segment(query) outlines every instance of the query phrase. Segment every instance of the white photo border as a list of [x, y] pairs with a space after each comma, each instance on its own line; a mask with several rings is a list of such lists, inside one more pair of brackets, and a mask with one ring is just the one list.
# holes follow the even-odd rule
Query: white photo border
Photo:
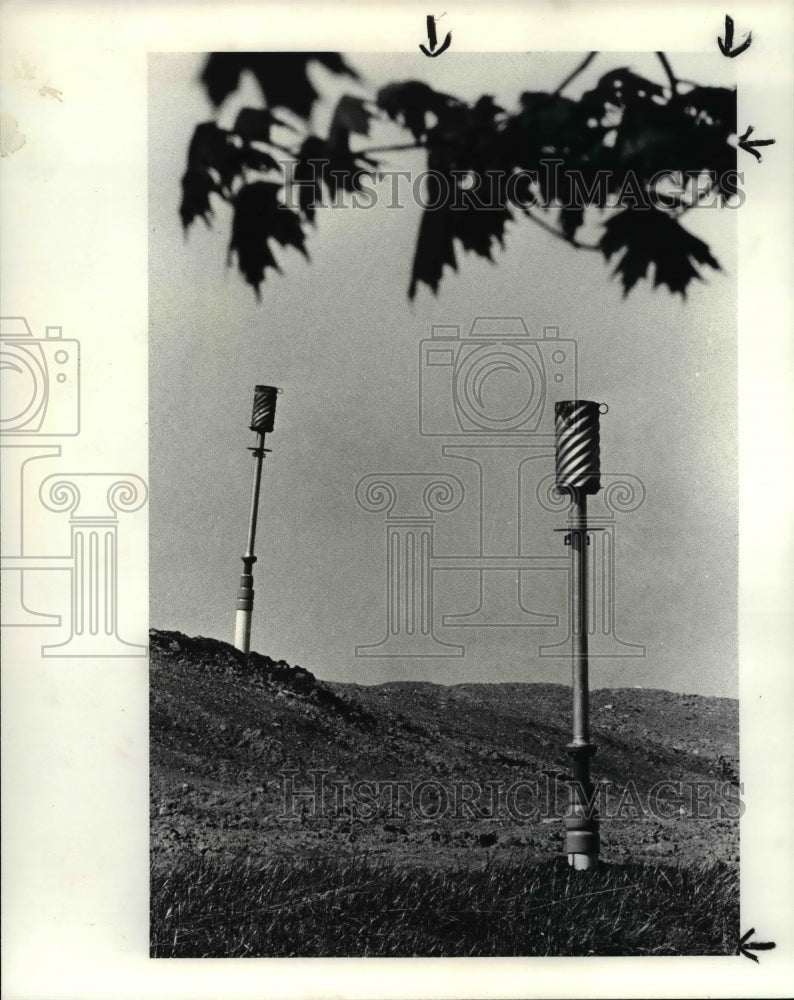
[[[738, 60], [739, 121], [776, 140], [760, 164], [744, 156], [746, 203], [739, 214], [740, 640], [741, 773], [747, 810], [741, 828], [741, 927], [778, 944], [756, 964], [737, 957], [716, 958], [425, 960], [149, 960], [148, 955], [148, 690], [146, 659], [42, 658], [39, 629], [3, 630], [3, 956], [5, 995], [16, 1000], [288, 997], [777, 996], [794, 973], [794, 866], [788, 833], [794, 826], [789, 767], [792, 756], [792, 586], [791, 459], [793, 210], [792, 10], [777, 0], [731, 10], [739, 28], [753, 28], [753, 48]], [[59, 472], [147, 475], [147, 53], [252, 48], [358, 51], [416, 50], [429, 9], [416, 4], [339, 5], [44, 2], [3, 7], [3, 111], [16, 121], [26, 143], [2, 161], [2, 314], [25, 317], [37, 338], [52, 324], [81, 343], [82, 432], [65, 446]], [[727, 11], [718, 3], [566, 2], [460, 3], [448, 9], [458, 51], [547, 50], [704, 51], [715, 45]], [[119, 530], [119, 562], [126, 582], [120, 611], [125, 641], [146, 643], [148, 521], [143, 507]], [[43, 540], [64, 551], [64, 522], [42, 521]]]

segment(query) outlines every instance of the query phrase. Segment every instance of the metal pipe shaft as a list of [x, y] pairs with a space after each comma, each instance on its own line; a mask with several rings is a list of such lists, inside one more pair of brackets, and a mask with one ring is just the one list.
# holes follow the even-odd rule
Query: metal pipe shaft
[[571, 603], [570, 607], [572, 646], [572, 741], [566, 748], [572, 759], [573, 779], [571, 783], [569, 808], [565, 818], [566, 836], [566, 851], [570, 865], [577, 869], [584, 870], [597, 866], [599, 849], [599, 825], [594, 802], [594, 791], [590, 775], [590, 759], [595, 749], [590, 740], [589, 721], [588, 637], [587, 493], [576, 488], [572, 492], [572, 503], [569, 538], [571, 549]]
[[242, 558], [244, 568], [240, 580], [237, 598], [234, 644], [237, 649], [245, 653], [249, 653], [252, 614], [255, 594], [254, 590], [252, 569], [256, 559], [254, 552], [263, 460], [265, 453], [264, 443], [265, 437], [264, 432], [258, 432], [256, 448], [252, 449], [255, 460], [254, 474], [246, 551]]
[[584, 745], [589, 743], [588, 630], [587, 613], [588, 609], [587, 524], [587, 495], [576, 490], [572, 502], [572, 520], [570, 525], [572, 558], [571, 605], [573, 705], [573, 722], [572, 743]]
[[265, 435], [262, 431], [257, 434], [257, 445], [253, 452], [255, 460], [255, 464], [248, 535], [246, 552], [244, 558], [253, 556], [258, 513], [262, 468], [265, 451], [264, 447]]
[[589, 720], [588, 636], [587, 495], [582, 490], [573, 490], [569, 540], [571, 548], [571, 602], [570, 607], [572, 647], [572, 741], [566, 748], [572, 759], [572, 777], [569, 806], [565, 819], [566, 835], [566, 850], [570, 865], [577, 869], [584, 870], [597, 866], [599, 849], [599, 828], [590, 773], [590, 759], [595, 749], [590, 741]]

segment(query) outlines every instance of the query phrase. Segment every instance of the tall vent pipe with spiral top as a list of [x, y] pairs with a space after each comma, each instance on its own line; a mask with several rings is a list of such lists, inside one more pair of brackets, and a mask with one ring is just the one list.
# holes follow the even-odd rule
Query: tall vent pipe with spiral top
[[265, 441], [265, 434], [273, 431], [277, 396], [281, 390], [273, 386], [256, 385], [250, 429], [257, 433], [257, 445], [249, 449], [253, 454], [255, 461], [253, 486], [246, 551], [242, 557], [243, 570], [238, 591], [235, 624], [234, 646], [245, 654], [250, 651], [251, 623], [254, 599], [253, 578], [252, 569], [256, 559], [254, 552], [262, 468], [264, 457], [271, 450], [264, 447]]
[[600, 490], [600, 448], [599, 415], [607, 411], [606, 405], [588, 400], [558, 401], [555, 406], [556, 458], [556, 484], [558, 491], [572, 497], [565, 542], [571, 547], [570, 606], [570, 623], [572, 643], [573, 720], [572, 740], [566, 748], [572, 759], [573, 780], [571, 784], [569, 805], [565, 818], [565, 848], [570, 865], [577, 869], [588, 869], [597, 866], [600, 844], [598, 818], [590, 775], [590, 759], [596, 748], [590, 740], [589, 726], [587, 548], [589, 542], [587, 522], [587, 496]]

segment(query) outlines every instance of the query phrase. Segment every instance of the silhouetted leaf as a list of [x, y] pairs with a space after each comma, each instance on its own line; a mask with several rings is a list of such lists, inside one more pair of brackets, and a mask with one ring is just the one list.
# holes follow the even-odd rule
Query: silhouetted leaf
[[247, 282], [254, 287], [258, 298], [267, 267], [281, 271], [268, 242], [272, 240], [282, 247], [293, 246], [309, 259], [305, 246], [305, 239], [299, 216], [278, 201], [279, 184], [263, 181], [242, 186], [235, 196], [231, 238], [229, 246], [229, 264], [233, 253], [237, 255], [238, 267]]
[[334, 74], [358, 79], [358, 75], [345, 61], [340, 54], [331, 52], [252, 52], [230, 53], [211, 53], [204, 68], [201, 79], [213, 104], [217, 107], [239, 86], [240, 74], [247, 69], [256, 77], [268, 107], [285, 107], [300, 117], [308, 118], [318, 95], [307, 74], [308, 63], [315, 61]]
[[436, 294], [442, 277], [444, 266], [449, 266], [452, 270], [457, 271], [457, 263], [454, 242], [447, 230], [447, 217], [446, 212], [443, 219], [426, 210], [421, 217], [409, 288], [409, 299], [413, 301], [419, 283], [424, 283]]
[[349, 95], [345, 95], [340, 98], [333, 114], [329, 131], [329, 142], [331, 146], [340, 149], [348, 149], [350, 134], [369, 135], [372, 114], [366, 107], [363, 99]]
[[241, 165], [254, 170], [262, 172], [266, 172], [270, 170], [280, 170], [280, 164], [266, 151], [254, 146], [245, 145], [241, 147], [238, 153]]
[[309, 221], [313, 221], [317, 205], [322, 204], [322, 176], [328, 159], [326, 146], [323, 140], [315, 136], [308, 136], [301, 146], [293, 172], [293, 176], [297, 189], [299, 206], [302, 213]]
[[502, 116], [506, 113], [504, 108], [495, 104], [492, 95], [487, 94], [480, 97], [473, 106], [473, 112], [478, 120], [491, 122]]
[[449, 214], [451, 234], [459, 240], [463, 249], [474, 253], [489, 260], [493, 260], [492, 253], [496, 245], [503, 249], [506, 225], [513, 217], [509, 209], [505, 207], [483, 210], [476, 207], [472, 207], [462, 211], [452, 208]]
[[238, 113], [232, 131], [247, 141], [257, 141], [266, 143], [270, 141], [270, 130], [273, 125], [288, 128], [293, 131], [292, 127], [272, 113], [268, 108], [257, 109], [245, 107]]
[[[690, 119], [691, 127], [686, 134], [687, 144], [680, 152], [678, 168], [694, 173], [708, 173], [712, 178], [714, 185], [723, 198], [729, 198], [737, 194], [737, 148], [728, 141], [737, 133], [737, 89], [709, 87], [697, 87], [676, 100], [676, 107], [682, 108], [682, 117]], [[682, 127], [682, 135], [686, 130]]]
[[612, 70], [601, 77], [595, 88], [584, 95], [583, 103], [592, 108], [601, 107], [603, 114], [607, 107], [618, 108], [651, 103], [654, 98], [662, 100], [665, 88], [632, 72], [626, 66]]
[[618, 129], [614, 149], [616, 170], [623, 172], [630, 170], [642, 178], [649, 180], [659, 172], [675, 170], [684, 173], [706, 171], [717, 173], [735, 166], [735, 148], [729, 145], [723, 125], [715, 125], [670, 105], [659, 107], [653, 105], [646, 108], [628, 108]]
[[401, 122], [418, 140], [435, 123], [428, 123], [427, 116], [431, 112], [438, 121], [442, 120], [446, 112], [460, 103], [457, 99], [446, 94], [436, 91], [427, 84], [420, 81], [407, 81], [388, 85], [379, 91], [376, 100], [378, 106], [388, 115], [391, 120]]
[[524, 136], [524, 165], [534, 166], [542, 156], [555, 155], [566, 156], [600, 140], [600, 135], [585, 128], [581, 109], [577, 103], [563, 96], [541, 92], [526, 92], [521, 95], [522, 117]]
[[350, 152], [346, 147], [338, 148], [326, 140], [316, 136], [309, 136], [301, 146], [293, 172], [293, 179], [298, 189], [298, 201], [301, 211], [310, 222], [314, 219], [316, 207], [323, 204], [322, 189], [323, 184], [333, 199], [340, 189], [349, 192], [361, 189], [361, 182], [365, 176], [371, 176], [375, 160]]
[[229, 190], [234, 179], [239, 174], [241, 166], [240, 150], [230, 139], [231, 133], [218, 127], [214, 122], [205, 122], [196, 127], [188, 152], [188, 167], [193, 170], [214, 173], [217, 180], [219, 190]]
[[503, 168], [504, 152], [500, 139], [500, 128], [504, 119], [504, 112], [489, 95], [484, 95], [472, 106], [444, 95], [430, 96], [435, 123], [430, 125], [421, 109], [426, 107], [427, 92], [412, 85], [401, 97], [417, 97], [413, 110], [419, 109], [420, 115], [413, 123], [415, 128], [424, 128], [430, 173], [425, 179], [424, 201], [426, 205], [420, 225], [409, 288], [409, 298], [413, 298], [420, 282], [436, 293], [445, 265], [457, 270], [457, 248], [491, 260], [494, 246], [502, 243], [506, 222], [512, 218], [505, 192], [507, 174]]
[[559, 221], [561, 230], [566, 239], [572, 241], [578, 228], [583, 224], [584, 218], [584, 209], [580, 207], [575, 207], [565, 206], [560, 210]]
[[670, 104], [681, 108], [700, 122], [704, 122], [717, 130], [725, 137], [737, 133], [737, 93], [735, 88], [712, 87], [698, 86], [683, 95], [678, 95]]
[[210, 193], [216, 190], [215, 183], [207, 172], [198, 170], [188, 169], [182, 179], [182, 199], [180, 207], [180, 215], [184, 229], [188, 228], [197, 216], [201, 216], [209, 226], [209, 216], [213, 215], [209, 197]]
[[673, 292], [679, 292], [684, 298], [689, 281], [702, 277], [691, 261], [720, 270], [720, 265], [712, 255], [707, 244], [687, 231], [674, 219], [657, 209], [645, 210], [628, 209], [617, 214], [607, 222], [599, 246], [608, 261], [620, 249], [624, 252], [613, 273], [620, 274], [625, 296], [641, 278], [646, 277], [651, 263], [655, 266], [654, 288], [664, 283]]
[[585, 180], [589, 189], [593, 176], [600, 169], [607, 168], [608, 151], [603, 147], [603, 138], [606, 130], [577, 103], [559, 95], [536, 92], [527, 92], [521, 95], [522, 110], [517, 118], [518, 132], [514, 123], [507, 127], [511, 133], [512, 155], [518, 154], [518, 160], [510, 160], [524, 169], [537, 172], [540, 195], [544, 202], [559, 201], [563, 204], [603, 204], [607, 190], [600, 184], [595, 184], [593, 197], [586, 197], [583, 189], [572, 190], [569, 173], [574, 172]]
[[[524, 91], [519, 110], [509, 114], [486, 93], [470, 104], [416, 79], [388, 84], [377, 93], [377, 109], [409, 131], [437, 175], [426, 182], [433, 207], [423, 210], [408, 294], [413, 298], [420, 283], [437, 291], [445, 266], [456, 269], [458, 250], [468, 250], [488, 260], [502, 240], [513, 206], [530, 215], [530, 208], [556, 209], [556, 233], [577, 246], [576, 235], [592, 208], [605, 209], [617, 200], [624, 210], [609, 220], [599, 245], [607, 259], [622, 251], [616, 269], [626, 294], [654, 266], [654, 283], [684, 295], [700, 264], [718, 268], [706, 244], [685, 231], [673, 217], [688, 201], [681, 177], [699, 177], [689, 193], [717, 191], [724, 199], [736, 194], [736, 89], [681, 84], [673, 91], [622, 66], [602, 75], [597, 84], [576, 101], [560, 92]], [[301, 220], [313, 221], [324, 196], [364, 189], [363, 180], [378, 164], [364, 153], [350, 151], [351, 135], [368, 136], [374, 104], [348, 93], [337, 100], [327, 137], [307, 134], [273, 112], [280, 107], [307, 119], [319, 97], [310, 77], [310, 64], [357, 79], [357, 75], [337, 53], [212, 53], [201, 79], [216, 107], [240, 86], [242, 72], [250, 72], [259, 83], [267, 108], [242, 108], [230, 132], [209, 121], [195, 130], [182, 183], [181, 218], [186, 228], [199, 216], [210, 219], [213, 192], [236, 206], [232, 247], [248, 280], [258, 288], [268, 267], [278, 268], [268, 241], [305, 248]], [[290, 168], [277, 160], [271, 129], [285, 126], [303, 137], [299, 150], [282, 149], [295, 160]], [[269, 182], [274, 171], [292, 196], [297, 183], [297, 211], [273, 216], [277, 185]], [[253, 172], [265, 176], [263, 189], [251, 182]]]
[[483, 210], [456, 192], [456, 179], [435, 169], [425, 177], [426, 187], [424, 194], [425, 209], [421, 221], [409, 288], [409, 299], [414, 299], [419, 283], [424, 283], [436, 294], [445, 265], [457, 271], [456, 242], [463, 248], [491, 261], [494, 245], [504, 246], [505, 224], [512, 219], [512, 213], [505, 207]]
[[671, 164], [680, 162], [681, 155], [686, 153], [694, 123], [671, 110], [668, 106], [647, 104], [642, 106], [633, 105], [625, 109], [618, 127], [612, 151], [613, 164], [615, 175], [621, 182], [626, 173], [630, 171], [638, 178], [649, 179], [657, 172], [671, 169]]
[[215, 192], [226, 198], [230, 195], [232, 183], [242, 170], [241, 150], [230, 141], [230, 133], [220, 128], [213, 122], [204, 122], [196, 127], [189, 147], [187, 169], [182, 179], [183, 196], [180, 211], [183, 226], [187, 229], [199, 214], [208, 222], [208, 215], [212, 214], [208, 194]]
[[209, 55], [200, 78], [212, 103], [216, 108], [220, 106], [226, 98], [239, 87], [241, 73], [245, 66], [245, 53], [221, 52]]
[[[196, 127], [188, 152], [188, 167], [182, 179], [183, 196], [180, 211], [183, 225], [186, 229], [200, 214], [206, 222], [212, 213], [209, 196], [213, 191], [228, 201], [232, 198], [235, 182], [244, 180], [245, 168], [263, 172], [279, 168], [279, 164], [268, 152], [243, 140], [238, 134], [222, 129], [213, 122], [204, 122]], [[253, 120], [249, 115], [246, 124], [252, 124]]]

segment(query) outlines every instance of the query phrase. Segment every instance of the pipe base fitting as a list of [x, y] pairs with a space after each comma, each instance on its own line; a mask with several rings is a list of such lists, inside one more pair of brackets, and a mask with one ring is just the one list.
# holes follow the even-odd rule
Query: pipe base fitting
[[564, 818], [565, 830], [565, 851], [569, 856], [581, 854], [597, 857], [600, 850], [600, 838], [598, 817], [593, 816], [589, 817], [578, 813], [572, 813]]
[[575, 868], [585, 870], [593, 867], [597, 864], [600, 848], [599, 821], [595, 798], [595, 788], [590, 780], [589, 769], [590, 760], [596, 749], [592, 743], [583, 741], [570, 743], [566, 748], [572, 759], [573, 778], [570, 783], [570, 803], [564, 820], [565, 830], [565, 851], [568, 855], [569, 863]]
[[237, 596], [237, 610], [250, 612], [253, 608], [254, 598], [255, 594], [253, 584], [253, 576], [249, 574], [244, 574], [241, 576]]

